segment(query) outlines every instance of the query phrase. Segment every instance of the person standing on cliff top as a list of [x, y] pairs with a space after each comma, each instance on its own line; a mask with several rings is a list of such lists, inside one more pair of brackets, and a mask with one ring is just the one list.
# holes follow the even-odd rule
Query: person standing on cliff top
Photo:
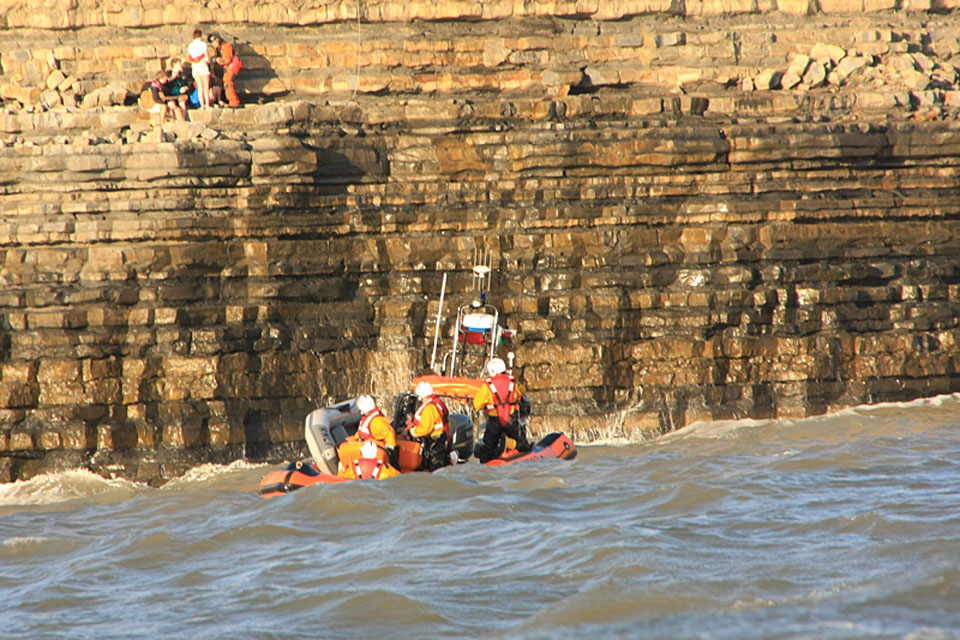
[[192, 75], [197, 84], [200, 101], [200, 106], [204, 109], [208, 109], [210, 105], [209, 97], [210, 81], [210, 72], [207, 45], [202, 38], [202, 31], [196, 28], [193, 33], [194, 40], [188, 45], [188, 56], [192, 66], [191, 67]]
[[208, 39], [211, 45], [216, 49], [217, 53], [216, 63], [222, 67], [223, 71], [223, 77], [222, 82], [229, 107], [237, 109], [240, 105], [240, 101], [235, 89], [234, 79], [242, 67], [240, 59], [236, 54], [233, 45], [222, 40], [216, 33], [209, 35]]

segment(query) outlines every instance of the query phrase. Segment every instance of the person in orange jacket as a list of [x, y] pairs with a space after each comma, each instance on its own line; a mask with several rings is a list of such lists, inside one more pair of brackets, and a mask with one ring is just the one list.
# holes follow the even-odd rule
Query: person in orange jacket
[[484, 463], [501, 455], [509, 439], [513, 440], [518, 451], [525, 452], [531, 449], [526, 437], [526, 430], [520, 419], [526, 410], [523, 386], [510, 374], [506, 372], [506, 365], [501, 358], [491, 358], [486, 367], [488, 376], [474, 398], [473, 405], [479, 411], [486, 410], [487, 420], [481, 446], [476, 447], [475, 453], [479, 462]]
[[448, 420], [449, 411], [444, 403], [434, 392], [432, 385], [425, 381], [421, 381], [417, 384], [415, 391], [420, 403], [413, 417], [408, 420], [408, 431], [410, 436], [420, 441], [424, 446], [422, 467], [430, 472], [451, 463], [451, 438]]
[[345, 465], [339, 470], [338, 475], [345, 478], [354, 479], [370, 479], [383, 480], [400, 475], [399, 471], [389, 464], [385, 451], [373, 438], [364, 441], [360, 448], [360, 457]]
[[236, 92], [234, 79], [241, 67], [240, 59], [236, 54], [232, 44], [224, 41], [217, 34], [213, 33], [208, 36], [209, 43], [215, 47], [218, 55], [216, 61], [223, 69], [223, 74], [222, 81], [229, 107], [236, 108], [240, 106], [239, 98]]

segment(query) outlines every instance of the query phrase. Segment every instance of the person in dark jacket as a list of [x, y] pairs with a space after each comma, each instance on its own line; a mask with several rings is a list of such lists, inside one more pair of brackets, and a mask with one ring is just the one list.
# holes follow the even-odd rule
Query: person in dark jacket
[[189, 87], [189, 83], [184, 73], [182, 61], [178, 58], [173, 58], [169, 61], [170, 67], [167, 76], [167, 80], [163, 85], [164, 94], [168, 102], [175, 102], [176, 106], [180, 113], [178, 119], [185, 120], [188, 100]]
[[158, 124], [161, 126], [165, 123], [168, 112], [173, 114], [176, 120], [184, 120], [184, 115], [178, 105], [176, 96], [167, 96], [166, 91], [167, 83], [169, 79], [166, 71], [161, 70], [157, 72], [155, 80], [151, 82], [149, 88], [152, 98], [153, 105], [149, 107], [150, 113], [159, 115], [159, 120]]

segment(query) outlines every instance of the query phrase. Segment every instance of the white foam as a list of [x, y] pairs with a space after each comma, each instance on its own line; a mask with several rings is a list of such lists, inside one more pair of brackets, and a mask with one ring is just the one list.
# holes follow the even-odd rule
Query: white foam
[[87, 470], [74, 470], [42, 474], [28, 480], [21, 480], [6, 484], [0, 484], [0, 506], [20, 506], [53, 504], [81, 497], [85, 497], [116, 489], [141, 488], [145, 485], [121, 479], [106, 479]]
[[733, 431], [743, 428], [756, 428], [796, 421], [792, 419], [769, 420], [742, 419], [738, 420], [698, 421], [680, 429], [663, 435], [658, 441], [667, 441], [672, 439], [689, 437], [710, 438], [721, 438]]
[[902, 402], [892, 402], [858, 405], [837, 410], [829, 413], [809, 416], [801, 418], [783, 418], [759, 420], [751, 419], [707, 421], [699, 421], [663, 435], [656, 441], [665, 442], [675, 439], [691, 437], [695, 438], [714, 439], [723, 438], [738, 430], [766, 427], [781, 428], [805, 423], [810, 424], [845, 416], [860, 416], [892, 409], [912, 409], [920, 407], [939, 407], [949, 402], [960, 402], [960, 393], [942, 395]]
[[164, 485], [164, 489], [180, 487], [186, 485], [206, 482], [220, 476], [257, 469], [269, 466], [263, 463], [253, 463], [246, 460], [237, 460], [228, 464], [206, 463], [190, 469], [183, 476], [172, 479]]
[[52, 539], [45, 536], [15, 536], [2, 541], [0, 541], [0, 546], [12, 547], [21, 546], [27, 546], [44, 543]]
[[955, 402], [960, 401], [960, 393], [946, 394], [924, 398], [919, 398], [915, 400], [903, 402], [890, 402], [859, 405], [841, 410], [831, 415], [860, 414], [889, 409], [907, 409], [925, 406], [942, 406], [949, 401]]
[[638, 442], [622, 436], [613, 436], [596, 439], [586, 443], [576, 443], [576, 447], [601, 446], [625, 446], [635, 444], [639, 443]]

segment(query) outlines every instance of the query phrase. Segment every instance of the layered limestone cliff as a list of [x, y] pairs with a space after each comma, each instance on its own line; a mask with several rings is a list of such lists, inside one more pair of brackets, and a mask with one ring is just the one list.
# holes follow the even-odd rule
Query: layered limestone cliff
[[[0, 127], [0, 481], [71, 465], [158, 483], [199, 462], [300, 456], [305, 413], [325, 402], [372, 390], [388, 401], [427, 365], [443, 275], [449, 275], [446, 309], [471, 298], [474, 252], [490, 252], [496, 269], [489, 295], [517, 335], [510, 344], [535, 405], [534, 432], [564, 430], [581, 442], [600, 436], [648, 437], [703, 419], [810, 415], [860, 403], [908, 399], [956, 391], [960, 242], [956, 55], [960, 25], [949, 7], [792, 2], [723, 7], [701, 3], [331, 2], [296, 5], [169, 5], [72, 2], [50, 11], [31, 1], [0, 8], [0, 96], [5, 101]], [[190, 122], [157, 127], [135, 106], [135, 91], [172, 56], [181, 54], [195, 23], [235, 38], [246, 65], [240, 82], [244, 108], [190, 112]]]

